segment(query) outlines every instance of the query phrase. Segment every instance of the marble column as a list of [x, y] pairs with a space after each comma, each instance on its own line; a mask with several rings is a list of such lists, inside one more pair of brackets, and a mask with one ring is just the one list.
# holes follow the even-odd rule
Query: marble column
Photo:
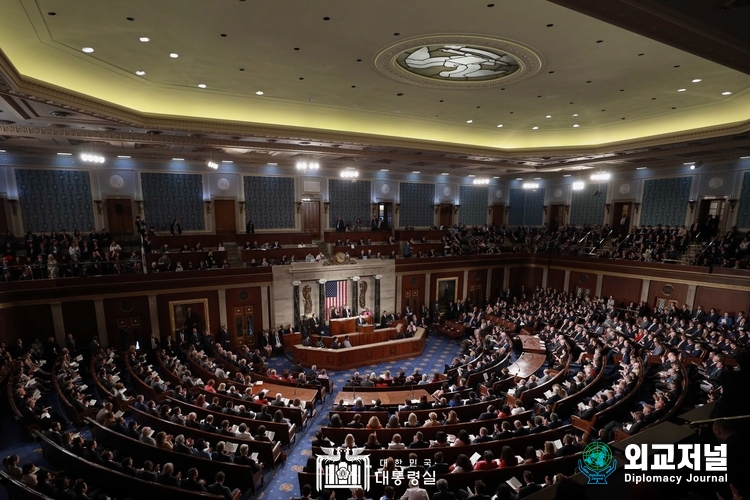
[[99, 338], [99, 343], [102, 348], [106, 348], [109, 347], [108, 343], [108, 339], [104, 307], [102, 299], [95, 299], [94, 302], [98, 336]]
[[569, 290], [570, 271], [565, 269], [564, 277], [564, 281], [563, 292], [568, 294]]
[[603, 275], [601, 274], [597, 274], [597, 279], [595, 291], [595, 295], [598, 297], [602, 297], [601, 296], [603, 281]]
[[351, 309], [354, 316], [358, 316], [358, 288], [360, 279], [359, 275], [351, 278], [352, 283], [352, 287], [351, 296], [352, 300]]
[[[219, 316], [220, 324], [219, 329], [226, 325], [228, 329], [228, 319], [226, 303], [226, 290], [224, 289], [217, 290], [218, 294]], [[215, 332], [209, 332], [213, 335]]]
[[64, 346], [66, 341], [66, 335], [63, 316], [61, 302], [54, 302], [50, 304], [51, 308], [52, 317], [55, 336], [57, 342], [60, 346]]
[[377, 323], [380, 319], [380, 287], [382, 275], [376, 275], [375, 278], [374, 306], [374, 316], [373, 321]]
[[427, 272], [425, 275], [425, 292], [424, 303], [426, 304], [430, 311], [432, 311], [432, 304], [433, 300], [431, 297], [431, 273]]
[[485, 299], [488, 300], [492, 300], [491, 294], [492, 282], [493, 270], [491, 267], [487, 272], [487, 276], [485, 294]]
[[317, 282], [319, 282], [319, 317], [322, 322], [327, 319], [325, 312], [325, 295], [326, 297], [325, 287], [326, 279], [321, 279]]
[[301, 282], [299, 281], [293, 281], [293, 319], [292, 323], [294, 326], [295, 331], [298, 331], [300, 326], [299, 323], [301, 315], [300, 312], [300, 294], [299, 294]]
[[[649, 295], [650, 283], [650, 279], [643, 279], [642, 281], [641, 296], [641, 301], [646, 301], [644, 302], [649, 303]], [[689, 305], [692, 307], [690, 304]]]
[[468, 292], [469, 284], [468, 285], [469, 277], [469, 272], [467, 269], [465, 272], [464, 270], [463, 281], [463, 287], [461, 300], [465, 300], [468, 296]]
[[[158, 313], [157, 300], [156, 295], [148, 295], [149, 311], [151, 326], [151, 331], [157, 339], [161, 340], [161, 336], [159, 324], [159, 318]], [[172, 331], [172, 336], [174, 333]]]
[[274, 319], [272, 316], [273, 312], [271, 308], [272, 306], [272, 302], [269, 306], [269, 286], [261, 286], [261, 307], [263, 312], [262, 317], [262, 328], [265, 330], [269, 330], [274, 323]]

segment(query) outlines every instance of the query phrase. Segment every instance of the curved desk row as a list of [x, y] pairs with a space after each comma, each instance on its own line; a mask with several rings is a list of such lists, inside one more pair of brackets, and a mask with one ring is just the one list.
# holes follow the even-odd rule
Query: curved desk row
[[[341, 348], [336, 350], [325, 348], [309, 347], [294, 345], [294, 357], [300, 361], [302, 365], [307, 367], [315, 365], [320, 369], [334, 370], [347, 369], [380, 363], [386, 361], [408, 358], [422, 355], [426, 340], [426, 331], [422, 328], [418, 328], [414, 337], [398, 340], [389, 340], [389, 336], [384, 337], [381, 341], [354, 346], [350, 348]], [[350, 339], [356, 335], [373, 335], [380, 336], [380, 330], [376, 330], [373, 334], [350, 334]], [[393, 333], [394, 329], [385, 329], [383, 331]]]

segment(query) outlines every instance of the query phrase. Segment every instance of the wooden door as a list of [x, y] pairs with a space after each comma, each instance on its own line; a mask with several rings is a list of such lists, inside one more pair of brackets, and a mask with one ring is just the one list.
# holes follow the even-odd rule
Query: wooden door
[[234, 316], [232, 324], [228, 326], [230, 334], [232, 347], [236, 347], [240, 345], [245, 345], [252, 349], [256, 347], [257, 341], [255, 318], [253, 306], [236, 306], [234, 309]]
[[310, 233], [313, 239], [320, 239], [320, 234], [321, 221], [320, 216], [320, 201], [303, 201], [301, 207], [301, 221], [303, 232]]
[[381, 229], [385, 229], [389, 230], [392, 228], [393, 220], [393, 207], [392, 202], [382, 202], [378, 204], [378, 216], [382, 221]]
[[493, 208], [492, 215], [492, 225], [498, 227], [503, 226], [505, 222], [505, 208], [503, 204], [496, 204], [491, 208]]
[[134, 222], [132, 210], [132, 200], [128, 199], [106, 199], [107, 227], [112, 234], [117, 235], [130, 235], [134, 234]]
[[216, 234], [224, 236], [227, 241], [234, 241], [236, 234], [236, 227], [235, 200], [231, 199], [227, 200], [218, 199], [220, 200], [214, 200], [214, 208], [215, 228]]
[[550, 213], [549, 224], [550, 228], [554, 231], [559, 227], [565, 224], [565, 204], [552, 204], [550, 207]]
[[615, 232], [619, 236], [623, 236], [629, 233], [631, 223], [632, 207], [632, 202], [619, 202], [614, 204], [613, 213], [612, 226]]
[[418, 311], [424, 301], [421, 296], [420, 289], [416, 288], [412, 289], [404, 289], [402, 297], [402, 310], [405, 310], [408, 305], [410, 307], [412, 312]]
[[439, 225], [445, 227], [451, 227], [453, 224], [453, 212], [454, 206], [450, 203], [444, 203], [440, 204], [439, 211]]

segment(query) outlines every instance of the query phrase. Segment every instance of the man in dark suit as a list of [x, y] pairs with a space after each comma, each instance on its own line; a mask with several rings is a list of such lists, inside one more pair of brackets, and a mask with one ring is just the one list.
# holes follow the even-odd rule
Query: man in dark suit
[[352, 317], [352, 310], [348, 306], [344, 306], [341, 311], [341, 317], [343, 318], [347, 318]]
[[424, 439], [423, 433], [421, 431], [417, 431], [414, 436], [413, 442], [408, 445], [408, 449], [420, 449], [429, 448], [430, 443]]
[[571, 455], [580, 451], [580, 446], [575, 442], [575, 438], [570, 434], [566, 434], [563, 439], [563, 446], [559, 449], [557, 451], [555, 455], [557, 457], [561, 457]]
[[156, 482], [158, 477], [156, 472], [154, 472], [154, 466], [152, 462], [147, 459], [143, 464], [143, 468], [138, 470], [136, 473], [136, 477], [145, 481]]
[[211, 457], [213, 461], [228, 463], [232, 463], [233, 459], [231, 455], [230, 456], [226, 450], [226, 446], [224, 441], [219, 441], [216, 445], [215, 451], [212, 453]]
[[529, 434], [529, 430], [523, 427], [523, 425], [520, 420], [516, 420], [514, 423], [515, 428], [513, 432], [513, 436], [515, 437], [528, 435]]
[[450, 465], [444, 462], [444, 457], [442, 452], [439, 451], [434, 454], [432, 465], [428, 466], [428, 471], [432, 473], [437, 475], [448, 474]]
[[180, 486], [180, 479], [179, 479], [173, 475], [174, 471], [174, 467], [172, 463], [166, 463], [163, 467], [162, 473], [157, 476], [156, 481], [157, 483], [162, 484], [169, 486], [178, 487]]
[[345, 230], [345, 225], [341, 217], [342, 216], [338, 216], [335, 226], [335, 231], [338, 232], [344, 232]]
[[525, 485], [521, 487], [516, 490], [518, 499], [524, 498], [542, 489], [543, 486], [534, 482], [534, 477], [532, 472], [527, 470], [523, 472], [523, 477]]
[[202, 492], [207, 491], [204, 485], [204, 481], [198, 479], [198, 472], [197, 468], [193, 467], [188, 470], [187, 474], [187, 478], [182, 480], [180, 486], [183, 489], [191, 491]]
[[219, 470], [215, 477], [215, 482], [207, 487], [206, 490], [208, 493], [216, 495], [223, 496], [225, 500], [233, 500], [234, 496], [239, 496], [239, 490], [231, 491], [228, 487], [224, 486], [225, 474]]
[[511, 429], [510, 421], [503, 421], [499, 427], [497, 423], [495, 425], [495, 432], [492, 436], [494, 440], [500, 440], [509, 439], [513, 437], [513, 433]]
[[66, 347], [69, 351], [71, 355], [77, 352], [77, 344], [74, 338], [72, 333], [67, 334], [66, 343]]

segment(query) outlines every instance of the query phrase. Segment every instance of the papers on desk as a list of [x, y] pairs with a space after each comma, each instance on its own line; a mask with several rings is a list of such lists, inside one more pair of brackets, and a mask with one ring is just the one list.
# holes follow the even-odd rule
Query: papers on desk
[[118, 375], [114, 375], [112, 378], [112, 380], [114, 383], [118, 383], [116, 382], [120, 381], [120, 377]]
[[82, 384], [80, 387], [81, 392], [82, 391], [84, 391], [89, 387], [86, 384]]
[[584, 404], [583, 402], [579, 402], [578, 407], [578, 408], [580, 411], [584, 411], [588, 409], [588, 405]]
[[256, 381], [254, 385], [258, 386], [262, 386], [263, 385], [263, 381], [261, 379], [260, 381]]
[[514, 490], [518, 489], [522, 487], [522, 483], [515, 477], [513, 477], [505, 482]]
[[46, 364], [46, 360], [42, 360], [38, 363], [40, 367], [45, 365]]
[[[412, 403], [410, 404], [418, 404], [419, 402], [419, 400], [417, 399], [413, 399], [409, 401]], [[469, 401], [467, 400], [461, 400], [464, 401]], [[465, 402], [464, 403], [465, 405]]]
[[80, 355], [75, 358], [75, 361], [79, 362], [83, 360], [83, 356], [81, 355]]
[[475, 465], [477, 461], [481, 458], [481, 455], [477, 452], [475, 452], [470, 458], [472, 465]]
[[284, 402], [285, 406], [289, 406], [290, 402], [290, 399], [286, 398], [282, 398], [282, 402]]
[[27, 388], [28, 388], [33, 385], [36, 381], [35, 379], [31, 379], [27, 381], [24, 387]]
[[87, 406], [95, 406], [97, 402], [95, 399], [92, 399], [88, 401]]
[[34, 394], [33, 392], [32, 396], [34, 399], [38, 399], [39, 398], [41, 394], [39, 390], [37, 389], [35, 389]]
[[266, 436], [272, 441], [274, 440], [275, 432], [273, 431], [266, 431]]
[[235, 434], [238, 432], [239, 426], [235, 424], [229, 429], [230, 431], [231, 432]]
[[551, 390], [549, 390], [544, 393], [544, 394], [547, 399], [548, 399], [554, 395], [554, 392]]
[[630, 430], [632, 426], [632, 424], [627, 424], [624, 426], [625, 430], [630, 431]]
[[238, 444], [236, 443], [225, 442], [225, 450], [231, 453], [235, 453], [238, 448]]
[[120, 410], [121, 411], [118, 411], [114, 414], [115, 418], [119, 418], [123, 416], [124, 414], [124, 412]]
[[483, 377], [486, 383], [487, 382], [489, 381], [489, 376], [486, 372], [485, 374], [484, 372]]
[[250, 458], [256, 461], [257, 462], [259, 456], [257, 452], [250, 454]]
[[69, 363], [69, 365], [70, 367], [76, 369], [74, 368], [78, 368], [78, 363], [74, 362], [73, 362]]
[[559, 439], [558, 439], [553, 442], [554, 448], [555, 446], [555, 451], [559, 450], [563, 445], [561, 440]]

